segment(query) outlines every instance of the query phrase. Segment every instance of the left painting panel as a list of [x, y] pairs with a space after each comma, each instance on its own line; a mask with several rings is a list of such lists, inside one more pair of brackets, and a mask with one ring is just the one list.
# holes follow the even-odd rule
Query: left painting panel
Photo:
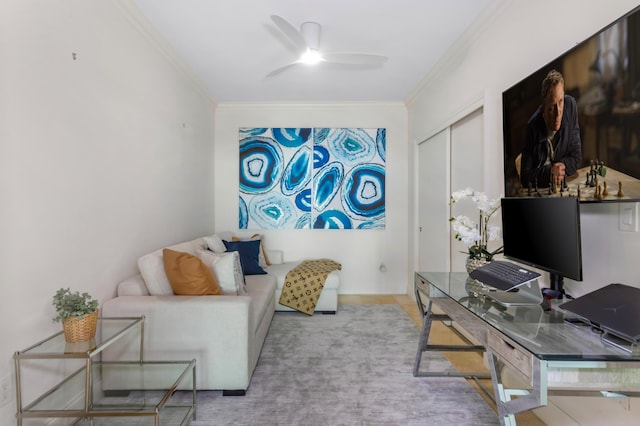
[[240, 153], [239, 158], [239, 229], [309, 229], [311, 222], [311, 191], [312, 169], [312, 128], [251, 128], [239, 128]]

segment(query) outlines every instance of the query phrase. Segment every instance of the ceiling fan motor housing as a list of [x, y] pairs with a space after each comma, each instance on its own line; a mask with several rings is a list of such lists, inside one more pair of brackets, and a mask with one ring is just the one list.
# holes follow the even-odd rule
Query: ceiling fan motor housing
[[308, 48], [315, 50], [319, 50], [320, 40], [320, 24], [313, 22], [305, 22], [301, 24], [300, 31], [307, 44]]

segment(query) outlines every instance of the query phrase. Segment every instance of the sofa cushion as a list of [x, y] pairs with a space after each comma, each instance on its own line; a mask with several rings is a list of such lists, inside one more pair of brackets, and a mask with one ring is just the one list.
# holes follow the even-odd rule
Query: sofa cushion
[[259, 263], [260, 240], [240, 241], [229, 241], [223, 240], [228, 252], [229, 251], [236, 251], [240, 254], [240, 259], [243, 272], [243, 275], [253, 275], [266, 274], [266, 273]]
[[247, 286], [248, 293], [251, 298], [251, 308], [253, 312], [253, 330], [256, 331], [262, 322], [270, 307], [272, 315], [274, 309], [273, 302], [275, 298], [276, 281], [275, 277], [268, 275], [253, 275], [245, 277]]
[[213, 273], [222, 289], [223, 294], [228, 295], [241, 295], [246, 294], [246, 290], [240, 262], [239, 253], [235, 252], [215, 253], [210, 250], [204, 250], [200, 249], [197, 253], [198, 256], [203, 262]]
[[[143, 256], [138, 259], [138, 267], [147, 287], [150, 295], [174, 295], [173, 290], [168, 280], [164, 269], [162, 253], [163, 248]], [[171, 250], [183, 252], [195, 255], [198, 248], [206, 248], [205, 243], [203, 238], [199, 238], [194, 240], [166, 247]]]
[[163, 249], [163, 261], [166, 274], [175, 295], [218, 295], [222, 293], [220, 288], [211, 270], [197, 257], [187, 253], [175, 251], [170, 249]]

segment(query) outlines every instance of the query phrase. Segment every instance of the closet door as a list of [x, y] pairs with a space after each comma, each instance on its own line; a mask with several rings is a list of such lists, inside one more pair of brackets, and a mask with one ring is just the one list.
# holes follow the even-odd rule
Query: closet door
[[417, 270], [422, 271], [448, 271], [450, 254], [449, 243], [449, 208], [448, 204], [449, 196], [449, 128], [441, 132], [420, 144], [418, 148], [419, 161], [418, 170], [418, 216], [419, 234], [418, 247], [419, 253], [418, 257], [419, 263]]
[[449, 206], [450, 193], [468, 187], [482, 191], [484, 187], [483, 144], [483, 109], [478, 109], [419, 145], [418, 150], [419, 155], [417, 193], [419, 235], [418, 244], [418, 271], [464, 271], [467, 254], [461, 253], [468, 248], [465, 244], [454, 239], [448, 218], [454, 215], [466, 215], [477, 223], [477, 210], [472, 202], [468, 201]]
[[[469, 187], [478, 191], [484, 191], [484, 167], [483, 160], [484, 156], [483, 141], [483, 109], [478, 109], [451, 126], [451, 162], [450, 166], [451, 178], [451, 192], [460, 190]], [[454, 239], [451, 232], [450, 237], [450, 259], [451, 271], [465, 271], [465, 263], [467, 255], [461, 252], [467, 250], [467, 245]], [[454, 204], [451, 208], [451, 215], [466, 215], [476, 223], [478, 222], [478, 211], [474, 203], [469, 200]]]

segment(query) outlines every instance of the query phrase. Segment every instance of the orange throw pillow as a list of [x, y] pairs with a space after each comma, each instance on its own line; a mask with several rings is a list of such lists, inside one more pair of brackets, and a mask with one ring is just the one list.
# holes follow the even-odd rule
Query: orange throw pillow
[[222, 294], [221, 288], [209, 268], [196, 256], [186, 253], [167, 249], [163, 249], [163, 255], [164, 269], [171, 287], [176, 295], [218, 295]]

